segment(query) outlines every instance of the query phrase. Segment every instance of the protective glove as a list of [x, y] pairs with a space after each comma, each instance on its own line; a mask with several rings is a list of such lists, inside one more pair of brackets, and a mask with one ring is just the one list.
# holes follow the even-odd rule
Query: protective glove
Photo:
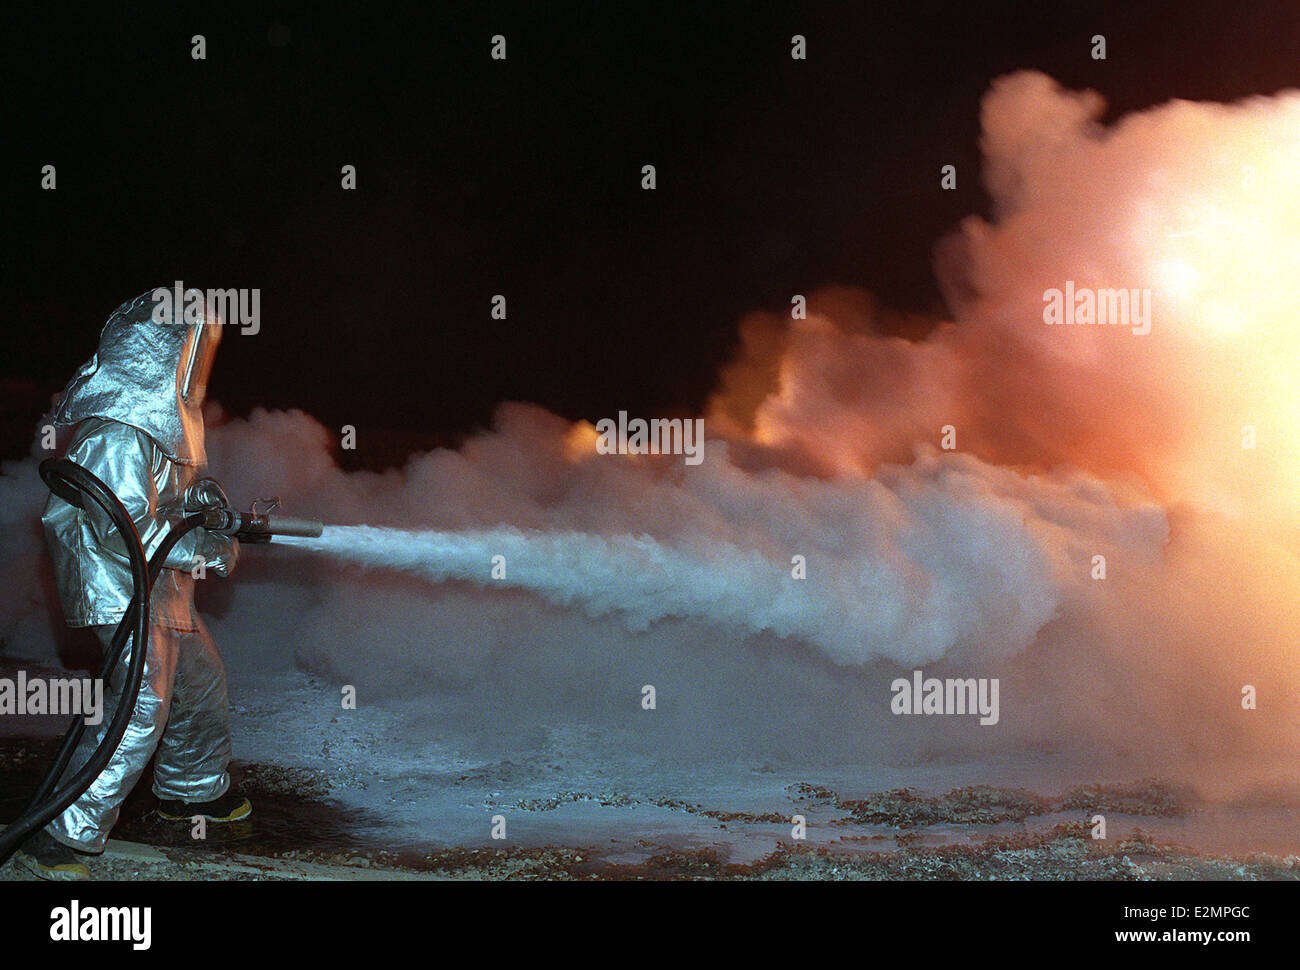
[[[218, 576], [227, 577], [233, 572], [238, 560], [238, 540], [202, 529], [196, 555], [202, 557], [205, 568], [213, 570]], [[214, 478], [206, 477], [192, 482], [185, 492], [184, 503], [187, 513], [202, 509], [229, 508], [229, 502], [222, 486]]]
[[228, 577], [234, 570], [239, 558], [239, 543], [237, 539], [203, 530], [199, 546], [199, 554], [203, 557], [206, 569], [210, 569], [223, 578]]

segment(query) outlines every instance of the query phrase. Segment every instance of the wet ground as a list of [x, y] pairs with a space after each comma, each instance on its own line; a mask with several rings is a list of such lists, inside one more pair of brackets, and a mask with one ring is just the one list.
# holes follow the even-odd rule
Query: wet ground
[[[155, 847], [159, 853], [132, 856], [114, 850], [93, 863], [99, 879], [383, 878], [396, 875], [457, 879], [672, 880], [679, 879], [1012, 879], [1097, 880], [1300, 879], [1300, 856], [1293, 852], [1211, 851], [1193, 844], [1221, 824], [1193, 792], [1154, 781], [1118, 786], [1078, 786], [1051, 797], [1020, 789], [973, 785], [929, 796], [913, 789], [894, 789], [851, 798], [809, 781], [787, 786], [780, 804], [765, 813], [687, 800], [560, 790], [547, 797], [523, 799], [500, 809], [504, 816], [543, 818], [577, 810], [585, 822], [562, 844], [451, 845], [410, 839], [411, 828], [332, 796], [328, 773], [256, 763], [237, 763], [231, 771], [256, 808], [250, 820], [209, 827], [205, 841], [192, 839], [190, 825], [159, 819], [146, 782], [127, 801], [113, 839]], [[0, 738], [0, 821], [10, 821], [54, 752], [51, 740]], [[1098, 812], [1107, 815], [1108, 838], [1094, 838], [1091, 817]], [[793, 839], [791, 816], [806, 818], [810, 837]], [[0, 879], [32, 878], [10, 865], [0, 871]], [[685, 820], [680, 827], [655, 821], [662, 815]], [[633, 818], [643, 823], [639, 837], [628, 834]], [[289, 863], [303, 863], [307, 869], [284, 869]]]
[[[1270, 764], [1234, 766], [1231, 789], [1208, 794], [1162, 779], [1103, 778], [1023, 752], [960, 761], [931, 758], [919, 763], [803, 767], [762, 761], [681, 763], [642, 753], [611, 729], [560, 725], [492, 754], [457, 739], [454, 723], [430, 722], [420, 705], [377, 705], [341, 712], [336, 687], [295, 669], [232, 682], [235, 787], [254, 801], [254, 816], [241, 823], [209, 826], [204, 840], [194, 839], [189, 825], [157, 817], [147, 775], [127, 800], [112, 837], [127, 846], [154, 846], [162, 853], [112, 852], [94, 863], [97, 878], [240, 879], [410, 876], [465, 879], [1300, 879], [1300, 788]], [[12, 717], [0, 723], [0, 824], [12, 820], [52, 759], [61, 719]], [[1092, 818], [1106, 816], [1105, 838], [1094, 838]], [[0, 878], [21, 878], [10, 864]], [[796, 839], [795, 815], [806, 823]]]

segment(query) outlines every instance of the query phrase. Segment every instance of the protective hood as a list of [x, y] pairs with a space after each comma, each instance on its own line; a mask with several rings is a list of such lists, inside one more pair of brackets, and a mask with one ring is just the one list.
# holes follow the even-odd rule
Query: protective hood
[[109, 318], [102, 331], [97, 353], [70, 380], [52, 420], [56, 426], [70, 426], [92, 417], [120, 422], [148, 434], [173, 461], [188, 465], [205, 465], [204, 428], [201, 412], [207, 380], [221, 334], [221, 322], [213, 308], [208, 307], [200, 290], [187, 290], [181, 301], [175, 288], [161, 287], [147, 292], [120, 306]]

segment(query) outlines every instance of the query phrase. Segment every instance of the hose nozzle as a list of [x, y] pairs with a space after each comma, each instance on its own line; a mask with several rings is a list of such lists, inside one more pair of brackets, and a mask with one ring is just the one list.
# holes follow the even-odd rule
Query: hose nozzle
[[274, 536], [317, 537], [322, 536], [324, 525], [318, 521], [270, 514], [280, 505], [279, 499], [255, 501], [249, 512], [240, 512], [233, 509], [220, 486], [212, 479], [204, 479], [192, 486], [186, 497], [186, 506], [205, 515], [203, 526], [207, 531], [235, 538], [242, 542], [256, 543], [269, 542]]

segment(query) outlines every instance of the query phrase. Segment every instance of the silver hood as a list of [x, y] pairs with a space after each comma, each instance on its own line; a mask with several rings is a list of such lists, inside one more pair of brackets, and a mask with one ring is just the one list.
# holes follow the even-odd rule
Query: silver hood
[[[201, 296], [201, 291], [186, 290], [187, 299], [178, 302], [175, 288], [160, 286], [121, 305], [106, 321], [96, 354], [72, 377], [52, 418], [56, 426], [72, 426], [92, 417], [119, 422], [147, 433], [170, 459], [189, 466], [206, 464], [202, 407], [207, 377], [221, 334], [221, 320]], [[169, 294], [159, 301], [154, 295]]]

